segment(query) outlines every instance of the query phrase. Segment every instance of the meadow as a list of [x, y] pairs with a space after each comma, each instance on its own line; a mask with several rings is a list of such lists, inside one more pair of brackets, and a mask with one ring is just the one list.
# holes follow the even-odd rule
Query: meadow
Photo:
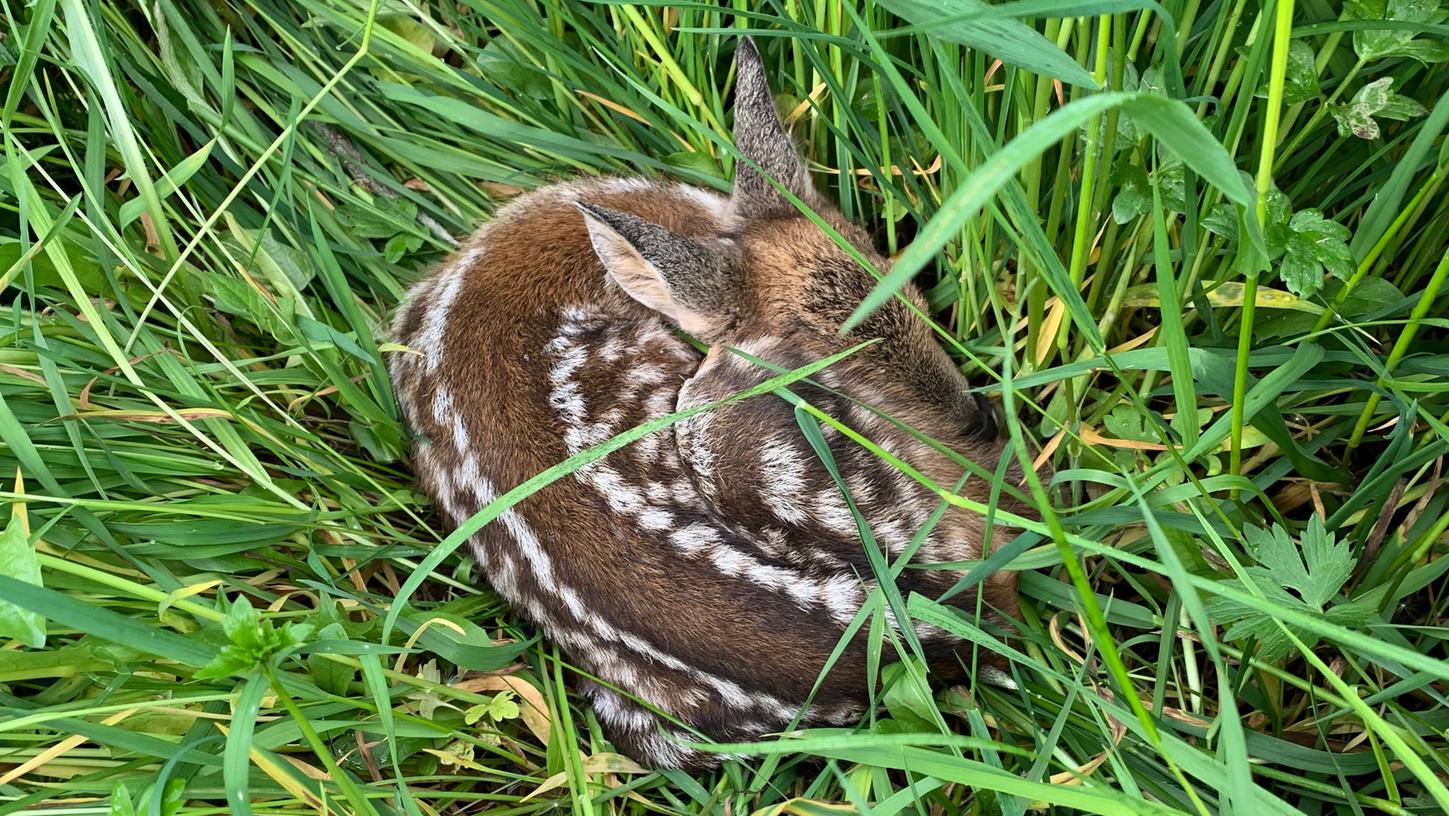
[[[1094, 0], [873, 0], [623, 4], [564, 0], [0, 0], [0, 793], [0, 814], [802, 814], [1424, 814], [1449, 812], [1449, 663], [1446, 646], [1449, 413], [1449, 194], [1449, 9], [1436, 0]], [[748, 756], [705, 776], [645, 771], [612, 751], [573, 692], [568, 661], [498, 599], [413, 485], [387, 370], [387, 322], [403, 291], [502, 203], [549, 181], [585, 174], [646, 174], [728, 190], [731, 56], [741, 33], [755, 36], [818, 185], [895, 260], [866, 310], [912, 278], [926, 291], [943, 343], [1006, 413], [1015, 457], [1053, 465], [1050, 481], [1028, 485], [1040, 518], [972, 571], [1019, 570], [1023, 614], [1008, 643], [927, 597], [903, 599], [912, 615], [1009, 657], [1013, 685], [925, 689], [913, 671], [884, 670], [880, 712], [853, 729], [809, 732], [738, 749]], [[474, 519], [494, 518], [517, 490]]]

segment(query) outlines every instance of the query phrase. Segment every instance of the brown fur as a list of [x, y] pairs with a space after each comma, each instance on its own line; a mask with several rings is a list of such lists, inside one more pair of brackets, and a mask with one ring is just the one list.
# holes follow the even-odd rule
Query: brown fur
[[[681, 185], [628, 180], [577, 182], [539, 190], [507, 206], [414, 292], [394, 324], [397, 339], [420, 353], [394, 356], [393, 376], [406, 419], [418, 439], [413, 452], [419, 482], [455, 526], [491, 499], [579, 450], [664, 413], [728, 396], [773, 375], [728, 350], [737, 346], [784, 367], [798, 367], [872, 336], [879, 345], [791, 389], [949, 488], [964, 472], [951, 459], [851, 401], [857, 398], [993, 471], [1003, 449], [990, 418], [924, 323], [901, 303], [891, 303], [845, 339], [835, 336], [843, 319], [873, 285], [872, 277], [756, 175], [730, 202]], [[792, 406], [769, 394], [685, 420], [543, 489], [475, 535], [472, 547], [497, 589], [566, 650], [573, 662], [624, 693], [593, 683], [585, 688], [617, 747], [647, 764], [698, 767], [713, 757], [678, 747], [690, 734], [653, 715], [639, 700], [717, 741], [751, 740], [784, 727], [808, 697], [848, 620], [875, 580], [840, 493], [800, 435]], [[834, 430], [825, 431], [831, 452], [883, 546], [897, 553], [939, 500]], [[858, 637], [816, 694], [804, 722], [847, 724], [863, 712], [865, 649]], [[824, 208], [801, 166], [790, 166], [773, 109], [736, 117], [762, 130], [739, 136], [760, 164], [815, 207]], [[953, 509], [942, 520], [915, 561], [979, 559], [986, 531], [977, 515]], [[899, 588], [936, 596], [961, 577], [958, 570], [905, 570]], [[984, 584], [991, 615], [1015, 613], [1015, 574], [1001, 571]], [[660, 312], [699, 332], [712, 348], [705, 358], [667, 330]], [[954, 665], [957, 641], [939, 631], [921, 634], [942, 667]], [[826, 208], [825, 216], [881, 269], [886, 266], [857, 229]], [[752, 45], [741, 47], [741, 81], [758, 91], [765, 80]], [[972, 477], [963, 494], [985, 502], [990, 485]], [[974, 609], [974, 592], [953, 600]], [[737, 105], [763, 104], [755, 92]]]

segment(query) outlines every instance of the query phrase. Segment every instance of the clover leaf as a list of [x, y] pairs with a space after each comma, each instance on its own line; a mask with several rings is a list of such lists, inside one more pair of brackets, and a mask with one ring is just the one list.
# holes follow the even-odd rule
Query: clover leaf
[[1410, 98], [1394, 93], [1390, 90], [1393, 81], [1392, 77], [1384, 77], [1362, 87], [1347, 104], [1330, 106], [1329, 110], [1337, 124], [1340, 135], [1353, 135], [1359, 138], [1371, 140], [1379, 138], [1381, 133], [1377, 119], [1404, 121], [1428, 113], [1423, 105]]
[[1315, 54], [1311, 46], [1303, 40], [1294, 40], [1290, 45], [1286, 72], [1283, 103], [1290, 105], [1297, 104], [1317, 97], [1320, 92]]
[[[1283, 103], [1287, 105], [1298, 104], [1317, 97], [1320, 93], [1315, 51], [1308, 43], [1300, 39], [1290, 43], [1283, 95]], [[1268, 91], [1265, 85], [1254, 94], [1258, 98], [1267, 98]]]
[[[1354, 50], [1364, 62], [1387, 57], [1409, 57], [1428, 65], [1449, 59], [1449, 44], [1441, 40], [1419, 39], [1420, 30], [1394, 28], [1373, 29], [1356, 30], [1353, 39]], [[1416, 28], [1426, 29], [1449, 18], [1449, 13], [1440, 8], [1440, 0], [1348, 0], [1345, 4], [1345, 18], [1350, 20], [1389, 21], [1422, 24]]]

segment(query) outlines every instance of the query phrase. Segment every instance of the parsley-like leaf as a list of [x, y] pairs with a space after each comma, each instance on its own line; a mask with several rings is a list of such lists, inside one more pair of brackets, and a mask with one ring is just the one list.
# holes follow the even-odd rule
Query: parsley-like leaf
[[1327, 219], [1317, 209], [1307, 209], [1294, 214], [1287, 224], [1288, 233], [1279, 270], [1280, 278], [1293, 293], [1301, 297], [1313, 294], [1321, 288], [1325, 271], [1343, 280], [1350, 278], [1354, 271], [1354, 263], [1347, 244], [1351, 232], [1346, 227]]
[[[1348, 544], [1339, 541], [1325, 529], [1321, 520], [1314, 516], [1302, 536], [1301, 547], [1281, 525], [1266, 529], [1249, 527], [1244, 532], [1246, 550], [1258, 565], [1246, 568], [1247, 581], [1237, 580], [1228, 583], [1246, 591], [1254, 589], [1274, 605], [1305, 611], [1347, 626], [1360, 626], [1374, 614], [1374, 605], [1361, 601], [1352, 601], [1329, 606], [1350, 576], [1355, 563]], [[1260, 658], [1274, 661], [1289, 653], [1293, 644], [1270, 611], [1224, 598], [1216, 598], [1209, 602], [1209, 611], [1227, 627], [1224, 638], [1230, 641], [1242, 641], [1251, 637], [1258, 641]], [[1311, 648], [1318, 639], [1305, 630], [1289, 625], [1288, 629]]]

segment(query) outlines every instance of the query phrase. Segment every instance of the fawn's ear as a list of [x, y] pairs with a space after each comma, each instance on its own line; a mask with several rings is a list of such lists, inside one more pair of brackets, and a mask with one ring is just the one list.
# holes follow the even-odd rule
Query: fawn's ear
[[784, 130], [771, 93], [761, 57], [752, 39], [745, 36], [736, 50], [737, 73], [734, 108], [734, 141], [744, 159], [736, 161], [734, 185], [731, 207], [735, 214], [746, 218], [797, 213], [797, 208], [765, 176], [772, 177], [784, 188], [810, 206], [818, 209], [819, 200], [799, 151]]
[[584, 216], [593, 248], [611, 278], [633, 299], [671, 319], [687, 332], [705, 340], [717, 336], [732, 320], [734, 305], [738, 300], [734, 243], [725, 239], [697, 240], [684, 237], [633, 215], [581, 202], [575, 203]]

